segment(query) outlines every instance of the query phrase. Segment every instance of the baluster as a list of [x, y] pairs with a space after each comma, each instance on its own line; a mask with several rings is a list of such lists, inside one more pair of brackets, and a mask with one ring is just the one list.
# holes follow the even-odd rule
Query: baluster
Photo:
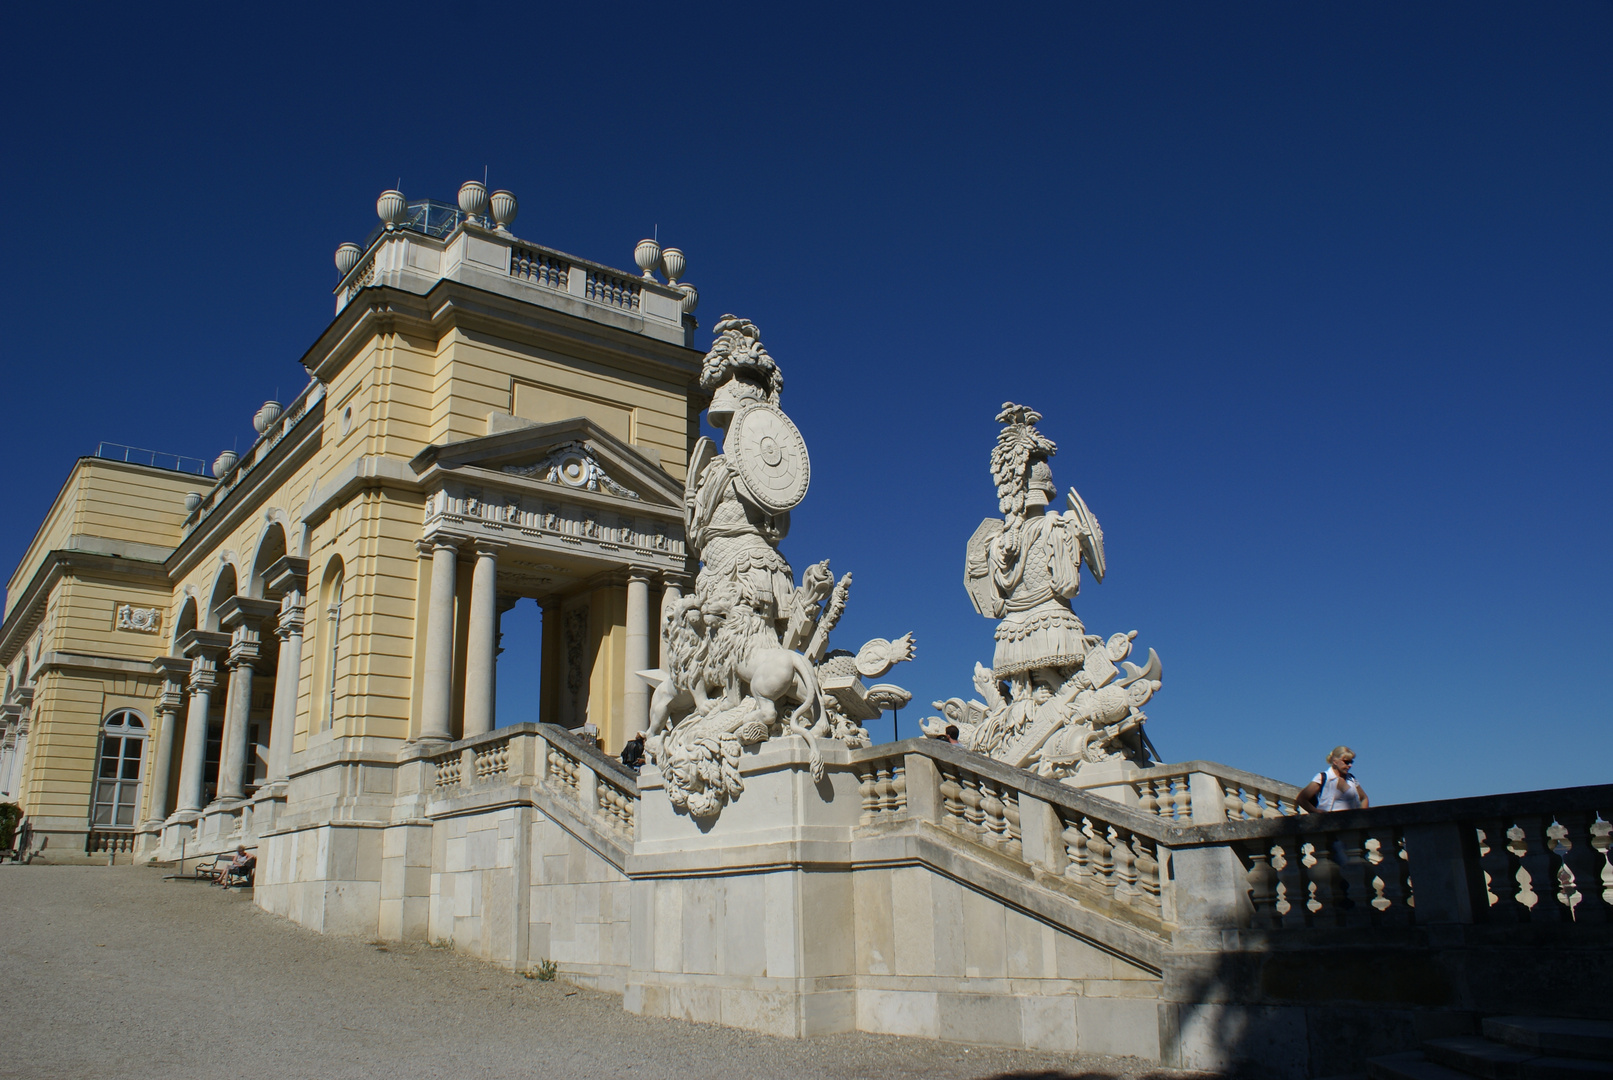
[[1298, 844], [1292, 840], [1279, 840], [1272, 842], [1270, 849], [1273, 869], [1277, 872], [1277, 894], [1272, 908], [1277, 918], [1276, 925], [1289, 926], [1303, 925], [1306, 912], [1304, 905], [1305, 895]]
[[1242, 807], [1245, 820], [1261, 820], [1265, 815], [1259, 800], [1260, 793], [1255, 789], [1245, 786], [1243, 790], [1243, 803]]
[[1087, 846], [1094, 883], [1112, 895], [1115, 888], [1113, 846], [1105, 834], [1106, 827], [1097, 829], [1091, 821], [1087, 819], [1084, 828], [1087, 838]]
[[1285, 816], [1280, 796], [1272, 793], [1263, 793], [1264, 802], [1263, 815], [1266, 819], [1278, 819]]
[[1366, 857], [1366, 834], [1360, 830], [1350, 830], [1340, 834], [1334, 846], [1335, 856], [1342, 850], [1341, 878], [1344, 894], [1340, 904], [1346, 922], [1352, 925], [1365, 925], [1375, 921], [1379, 910], [1370, 903], [1377, 895], [1372, 883], [1376, 875]]
[[1111, 827], [1109, 831], [1115, 868], [1115, 898], [1128, 906], [1135, 905], [1138, 897], [1136, 864], [1137, 856], [1132, 847], [1132, 838], [1130, 834]]
[[1600, 813], [1593, 813], [1587, 816], [1594, 819], [1588, 829], [1590, 846], [1601, 858], [1597, 878], [1603, 904], [1613, 908], [1613, 861], [1608, 858], [1613, 847], [1613, 825], [1601, 817]]
[[1231, 821], [1243, 820], [1243, 804], [1234, 786], [1228, 785], [1223, 788], [1223, 802], [1225, 810], [1226, 820]]
[[891, 779], [892, 801], [890, 809], [895, 810], [904, 810], [907, 806], [907, 791], [905, 763], [898, 759], [891, 767]]
[[1133, 836], [1132, 848], [1135, 854], [1136, 879], [1141, 906], [1157, 916], [1161, 910], [1161, 887], [1157, 843], [1139, 836]]
[[1076, 884], [1087, 884], [1091, 876], [1086, 829], [1090, 827], [1084, 818], [1068, 820], [1061, 835], [1065, 843], [1068, 859], [1064, 875]]
[[1517, 878], [1519, 885], [1518, 899], [1528, 910], [1528, 922], [1557, 921], [1555, 894], [1557, 886], [1549, 840], [1545, 831], [1550, 821], [1537, 815], [1521, 816], [1507, 833], [1509, 849], [1520, 863]]
[[1347, 899], [1344, 871], [1335, 848], [1338, 834], [1320, 834], [1313, 839], [1311, 854], [1315, 864], [1311, 867], [1312, 888], [1311, 895], [1318, 905], [1312, 911], [1318, 923], [1325, 925], [1344, 925]]
[[887, 762], [881, 768], [879, 772], [879, 791], [880, 797], [879, 808], [880, 812], [890, 812], [896, 809], [895, 772], [893, 763]]
[[963, 787], [960, 797], [964, 805], [964, 815], [968, 828], [970, 837], [978, 839], [983, 829], [984, 813], [982, 809], [982, 798], [979, 778], [969, 773], [960, 771], [960, 781]]
[[1246, 877], [1249, 885], [1251, 901], [1254, 911], [1252, 925], [1256, 928], [1275, 928], [1281, 925], [1280, 916], [1275, 909], [1278, 896], [1278, 875], [1271, 865], [1271, 852], [1265, 840], [1257, 840], [1244, 847], [1244, 853], [1250, 864]]
[[1557, 815], [1564, 832], [1565, 850], [1562, 854], [1563, 887], [1559, 891], [1560, 896], [1566, 892], [1571, 900], [1576, 893], [1578, 898], [1570, 913], [1574, 921], [1597, 923], [1608, 921], [1608, 908], [1602, 897], [1603, 885], [1600, 872], [1605, 865], [1605, 860], [1592, 844], [1592, 828], [1597, 819], [1595, 812], [1582, 811]]
[[1477, 828], [1481, 870], [1487, 891], [1485, 909], [1474, 914], [1479, 918], [1490, 922], [1511, 923], [1523, 920], [1527, 916], [1516, 901], [1517, 883], [1504, 821], [1489, 819], [1480, 823]]
[[1140, 809], [1146, 814], [1157, 816], [1161, 813], [1158, 795], [1157, 782], [1153, 780], [1144, 780], [1137, 783], [1134, 789], [1138, 792]]
[[943, 801], [943, 825], [955, 831], [962, 831], [964, 807], [961, 797], [962, 791], [956, 768], [942, 765], [940, 769], [942, 780], [938, 788]]
[[1021, 823], [1018, 799], [1018, 793], [1007, 789], [1003, 789], [1002, 798], [1004, 809], [1003, 815], [1006, 826], [1007, 840], [1005, 851], [1012, 859], [1023, 860], [1023, 847], [1020, 827]]
[[1001, 849], [1005, 843], [1006, 823], [1004, 818], [1005, 806], [1000, 796], [1001, 786], [992, 781], [981, 779], [981, 810], [986, 831], [981, 838], [994, 848]]
[[873, 767], [865, 765], [860, 767], [858, 773], [862, 812], [860, 820], [864, 825], [873, 819], [877, 805], [877, 790], [876, 786], [877, 772]]
[[1187, 776], [1178, 776], [1171, 779], [1173, 811], [1175, 820], [1185, 823], [1190, 823], [1192, 819], [1192, 810], [1191, 787]]
[[1403, 853], [1403, 842], [1395, 829], [1374, 830], [1367, 841], [1368, 847], [1366, 856], [1371, 867], [1368, 875], [1370, 890], [1368, 901], [1385, 925], [1406, 925], [1409, 913], [1406, 902], [1404, 875], [1406, 864]]

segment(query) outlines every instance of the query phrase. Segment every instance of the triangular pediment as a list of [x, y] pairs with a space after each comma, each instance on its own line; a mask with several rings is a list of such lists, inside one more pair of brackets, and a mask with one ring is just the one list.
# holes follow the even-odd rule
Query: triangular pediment
[[554, 484], [558, 486], [664, 506], [681, 506], [684, 486], [665, 473], [656, 463], [588, 418], [581, 417], [541, 424], [535, 424], [472, 439], [428, 447], [410, 462], [417, 475], [435, 467], [450, 470], [472, 467]]

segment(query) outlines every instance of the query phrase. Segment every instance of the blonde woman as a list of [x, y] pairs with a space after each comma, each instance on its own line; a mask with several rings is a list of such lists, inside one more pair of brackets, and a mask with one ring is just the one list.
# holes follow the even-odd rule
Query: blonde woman
[[1356, 754], [1350, 747], [1341, 745], [1334, 748], [1328, 756], [1328, 768], [1317, 774], [1307, 786], [1300, 791], [1298, 801], [1301, 811], [1308, 813], [1368, 808], [1369, 802], [1367, 794], [1355, 778], [1352, 771]]

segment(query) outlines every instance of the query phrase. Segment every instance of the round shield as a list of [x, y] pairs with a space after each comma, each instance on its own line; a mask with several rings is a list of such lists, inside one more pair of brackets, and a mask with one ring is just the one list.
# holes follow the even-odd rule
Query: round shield
[[804, 440], [793, 422], [780, 410], [771, 404], [761, 403], [747, 408], [731, 421], [723, 451], [734, 464], [736, 474], [747, 492], [761, 508], [775, 514], [790, 510], [801, 502], [808, 488], [810, 471], [809, 460]]
[[988, 557], [989, 543], [1004, 529], [1004, 520], [986, 517], [966, 544], [966, 564], [965, 587], [978, 613], [989, 618], [998, 618], [1002, 616], [1001, 601], [992, 578]]

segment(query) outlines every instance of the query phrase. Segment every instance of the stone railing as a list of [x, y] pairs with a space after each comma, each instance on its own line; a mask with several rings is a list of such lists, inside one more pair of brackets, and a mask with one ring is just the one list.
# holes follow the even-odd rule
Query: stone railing
[[1135, 771], [1118, 780], [1111, 779], [1082, 784], [1079, 775], [1072, 783], [1081, 790], [1127, 785], [1134, 798], [1123, 800], [1147, 812], [1181, 824], [1210, 824], [1222, 821], [1258, 820], [1290, 816], [1298, 813], [1298, 787], [1207, 760], [1159, 765]]
[[530, 283], [562, 291], [567, 291], [571, 263], [557, 255], [543, 250], [518, 245], [511, 249], [510, 275]]
[[588, 269], [584, 296], [597, 303], [626, 310], [637, 311], [640, 306], [641, 282], [634, 279]]
[[520, 787], [538, 787], [614, 838], [613, 843], [631, 846], [639, 792], [633, 775], [612, 758], [570, 736], [565, 729], [553, 725], [525, 723], [506, 727], [473, 739], [458, 741], [426, 759], [431, 769], [429, 799], [440, 800], [503, 794], [518, 798]]
[[193, 529], [224, 501], [257, 464], [264, 460], [275, 448], [324, 398], [324, 385], [313, 379], [274, 422], [270, 424], [233, 466], [216, 480], [212, 488], [203, 494], [200, 504], [188, 514], [185, 524], [186, 530]]
[[1169, 938], [1184, 877], [1172, 869], [1185, 852], [1227, 852], [1242, 870], [1242, 887], [1219, 901], [1222, 917], [1253, 930], [1282, 931], [1313, 927], [1386, 927], [1451, 923], [1592, 925], [1613, 922], [1613, 785], [1390, 806], [1324, 814], [1296, 814], [1297, 788], [1209, 762], [1162, 766], [1098, 785], [1109, 792], [1124, 784], [1134, 799], [1105, 797], [1017, 770], [929, 739], [852, 752], [852, 767], [860, 781], [863, 829], [919, 820], [932, 823], [984, 850], [1024, 865], [1036, 879], [1056, 881], [1083, 902]]
[[87, 854], [115, 854], [132, 853], [135, 849], [137, 834], [132, 830], [108, 830], [92, 828], [87, 835], [86, 850]]

